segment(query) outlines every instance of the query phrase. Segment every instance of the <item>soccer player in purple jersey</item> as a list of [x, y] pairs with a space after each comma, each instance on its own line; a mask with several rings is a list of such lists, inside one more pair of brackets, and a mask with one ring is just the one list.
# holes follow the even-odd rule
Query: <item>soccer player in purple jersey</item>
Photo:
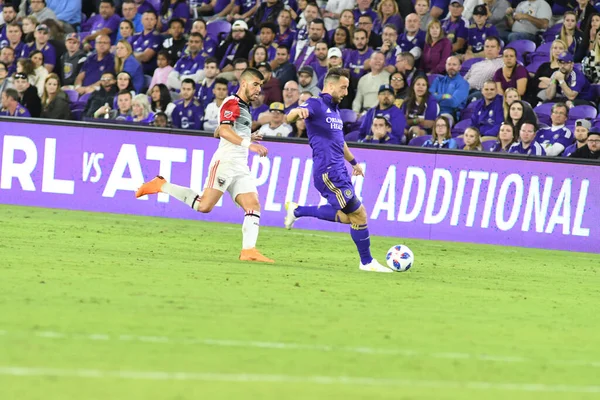
[[367, 225], [367, 211], [355, 194], [351, 179], [343, 160], [351, 163], [354, 176], [364, 176], [363, 170], [354, 157], [344, 140], [343, 125], [338, 106], [341, 100], [347, 95], [350, 82], [348, 70], [340, 68], [331, 68], [325, 77], [323, 90], [320, 95], [309, 99], [299, 107], [292, 110], [287, 117], [288, 123], [295, 123], [299, 118], [305, 121], [309, 143], [313, 151], [314, 168], [313, 173], [314, 185], [329, 204], [322, 206], [301, 206], [292, 202], [286, 203], [285, 227], [290, 230], [298, 217], [312, 217], [328, 221], [351, 224], [351, 236], [357, 247], [361, 259], [359, 268], [366, 271], [385, 272], [392, 272], [392, 270], [380, 264], [371, 256], [369, 232]]

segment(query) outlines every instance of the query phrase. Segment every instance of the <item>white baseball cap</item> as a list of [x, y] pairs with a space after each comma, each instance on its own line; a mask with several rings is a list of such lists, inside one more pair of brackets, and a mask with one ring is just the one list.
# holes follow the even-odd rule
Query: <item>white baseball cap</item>
[[247, 30], [249, 29], [247, 24], [246, 22], [242, 20], [237, 20], [239, 21], [234, 22], [232, 26], [232, 30], [238, 28], [238, 29], [241, 28], [245, 30]]
[[328, 58], [335, 57], [342, 58], [342, 53], [340, 49], [336, 47], [333, 47], [328, 50]]

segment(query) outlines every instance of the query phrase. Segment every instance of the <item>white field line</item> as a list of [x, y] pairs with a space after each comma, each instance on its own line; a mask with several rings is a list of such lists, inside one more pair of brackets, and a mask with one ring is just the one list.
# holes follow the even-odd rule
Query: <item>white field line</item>
[[204, 338], [176, 338], [163, 336], [137, 335], [112, 335], [100, 333], [84, 334], [69, 334], [52, 331], [42, 331], [27, 333], [1, 331], [8, 335], [20, 336], [33, 335], [40, 338], [55, 339], [101, 341], [120, 341], [144, 343], [191, 345], [199, 345], [219, 347], [258, 348], [272, 350], [299, 350], [338, 353], [350, 353], [368, 355], [376, 355], [424, 358], [477, 361], [503, 363], [531, 363], [557, 365], [567, 367], [587, 367], [600, 368], [600, 361], [546, 359], [538, 359], [529, 357], [483, 354], [475, 354], [459, 352], [428, 352], [406, 349], [340, 346], [341, 347], [321, 344], [305, 344], [286, 342], [248, 341]]
[[184, 381], [273, 383], [291, 384], [296, 383], [326, 385], [348, 385], [381, 387], [390, 386], [413, 387], [436, 389], [459, 389], [534, 392], [561, 393], [600, 393], [600, 386], [581, 386], [558, 384], [516, 383], [472, 382], [399, 379], [392, 379], [365, 377], [335, 376], [300, 376], [276, 374], [226, 373], [215, 373], [209, 372], [203, 373], [183, 372], [145, 371], [125, 371], [119, 370], [113, 371], [90, 369], [64, 369], [9, 366], [0, 366], [0, 375], [19, 377], [41, 377], [87, 378], [104, 379], [114, 378], [123, 379], [159, 381]]

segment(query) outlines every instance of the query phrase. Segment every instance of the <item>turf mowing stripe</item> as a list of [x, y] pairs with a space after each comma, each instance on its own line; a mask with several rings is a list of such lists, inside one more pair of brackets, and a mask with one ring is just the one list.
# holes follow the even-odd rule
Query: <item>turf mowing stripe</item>
[[0, 367], [0, 375], [19, 377], [40, 377], [90, 378], [103, 379], [111, 378], [162, 381], [193, 381], [226, 382], [277, 383], [295, 383], [329, 385], [385, 386], [405, 386], [442, 389], [463, 389], [532, 392], [565, 393], [600, 393], [600, 386], [581, 386], [558, 384], [549, 385], [545, 384], [478, 382], [438, 381], [394, 379], [385, 379], [366, 377], [334, 376], [299, 376], [275, 374], [256, 374], [242, 373], [238, 374], [216, 373], [171, 372], [157, 371], [111, 371], [91, 369], [63, 369], [8, 366]]
[[[508, 363], [547, 363], [552, 365], [590, 367], [600, 368], [600, 361], [572, 360], [535, 359], [526, 357], [483, 354], [474, 354], [458, 352], [439, 352], [429, 353], [416, 350], [362, 347], [338, 347], [327, 345], [313, 344], [315, 345], [295, 343], [256, 341], [248, 341], [202, 338], [174, 338], [163, 336], [157, 336], [113, 335], [97, 333], [91, 334], [68, 334], [51, 331], [32, 332], [37, 337], [49, 339], [73, 339], [97, 341], [109, 341], [113, 340], [146, 343], [164, 343], [190, 345], [200, 345], [224, 347], [256, 348], [278, 350], [303, 350], [323, 352], [344, 352], [371, 355], [393, 355], [397, 356], [462, 360], [469, 360]], [[21, 333], [13, 332], [15, 336], [29, 335], [27, 333]], [[0, 331], [7, 335], [11, 334], [6, 331]]]

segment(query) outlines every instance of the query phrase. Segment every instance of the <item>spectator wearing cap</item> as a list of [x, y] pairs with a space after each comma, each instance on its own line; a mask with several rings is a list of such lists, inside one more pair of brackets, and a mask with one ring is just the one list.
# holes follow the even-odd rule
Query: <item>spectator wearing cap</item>
[[2, 110], [0, 111], [0, 115], [4, 116], [23, 117], [31, 117], [31, 115], [27, 109], [19, 103], [19, 96], [17, 90], [13, 89], [8, 89], [3, 92], [1, 96]]
[[290, 50], [292, 46], [297, 32], [292, 28], [292, 21], [291, 10], [283, 9], [279, 14], [277, 21], [277, 26], [278, 28], [276, 34], [275, 43], [280, 47], [286, 47]]
[[233, 23], [231, 32], [229, 34], [222, 44], [218, 48], [216, 52], [216, 57], [220, 62], [219, 69], [223, 72], [232, 72], [233, 68], [232, 61], [238, 58], [248, 59], [248, 54], [255, 44], [255, 39], [254, 34], [248, 30], [248, 26], [246, 22], [242, 20], [239, 20]]
[[62, 55], [60, 64], [62, 67], [60, 74], [61, 81], [64, 89], [72, 89], [76, 78], [80, 72], [86, 60], [86, 55], [80, 48], [80, 43], [78, 33], [71, 33], [66, 36], [66, 47], [67, 51]]
[[591, 130], [588, 134], [586, 145], [579, 148], [570, 155], [571, 158], [596, 159], [596, 160], [600, 159], [600, 131], [595, 130]]
[[279, 14], [285, 7], [285, 5], [282, 0], [264, 0], [258, 8], [254, 14], [252, 18], [253, 24], [254, 27], [258, 27], [262, 24], [268, 22], [276, 23], [276, 19]]
[[8, 76], [8, 68], [5, 62], [0, 61], [0, 93], [4, 92], [5, 90], [13, 87], [13, 83], [9, 80]]
[[382, 33], [382, 39], [383, 45], [378, 49], [384, 54], [385, 60], [385, 70], [390, 73], [393, 73], [395, 70], [395, 65], [397, 56], [402, 53], [402, 49], [397, 43], [398, 39], [398, 35], [397, 28], [393, 25], [389, 24], [389, 25], [384, 26]]
[[158, 52], [161, 48], [162, 40], [162, 36], [156, 31], [157, 25], [157, 15], [152, 11], [146, 11], [142, 16], [142, 23], [144, 27], [143, 31], [134, 35], [131, 42], [135, 58], [142, 64], [143, 68], [144, 74], [148, 75], [152, 75], [156, 67], [156, 57]]
[[85, 51], [90, 51], [93, 46], [93, 42], [99, 35], [105, 35], [109, 37], [111, 44], [116, 42], [116, 36], [119, 28], [120, 18], [115, 12], [115, 8], [112, 0], [101, 0], [99, 7], [99, 13], [95, 15], [82, 24], [82, 31], [87, 31], [92, 32], [87, 37], [83, 38], [82, 43]]
[[265, 96], [264, 103], [269, 105], [273, 102], [283, 102], [282, 96], [281, 85], [278, 79], [272, 76], [272, 71], [271, 67], [269, 63], [260, 63], [256, 68], [263, 74], [264, 78], [262, 90]]
[[49, 30], [46, 24], [41, 24], [36, 27], [34, 36], [36, 41], [24, 47], [21, 57], [28, 57], [33, 50], [38, 50], [43, 53], [45, 65], [44, 65], [48, 72], [52, 72], [54, 70], [56, 63], [56, 50], [53, 45], [49, 43]]
[[373, 119], [367, 135], [358, 141], [365, 143], [392, 144], [391, 139], [392, 127], [389, 121], [382, 115], [376, 115]]
[[279, 80], [281, 84], [285, 87], [285, 84], [290, 81], [296, 81], [296, 70], [294, 65], [289, 61], [289, 57], [290, 53], [288, 47], [282, 46], [277, 48], [276, 53], [275, 59], [270, 63], [273, 68], [273, 76]]
[[[325, 75], [328, 69], [328, 60], [329, 52], [328, 43], [325, 41], [319, 41], [316, 45], [313, 55], [314, 57], [311, 63], [309, 64], [313, 69], [318, 77], [321, 78]], [[319, 86], [321, 89], [322, 87], [320, 84]]]
[[569, 110], [565, 103], [555, 103], [552, 108], [552, 112], [551, 116], [552, 126], [548, 128], [541, 129], [537, 132], [536, 141], [543, 146], [548, 156], [558, 156], [568, 147], [574, 143], [575, 139], [573, 134], [570, 129], [565, 126], [568, 116]]
[[214, 132], [218, 126], [219, 114], [219, 110], [224, 101], [228, 96], [228, 83], [225, 79], [221, 78], [217, 78], [215, 84], [213, 91], [214, 95], [214, 100], [206, 108], [204, 112], [203, 125], [203, 129], [210, 132]]
[[381, 52], [375, 52], [371, 55], [370, 62], [371, 71], [359, 80], [355, 97], [352, 104], [352, 108], [357, 114], [361, 114], [371, 108], [377, 105], [378, 101], [378, 88], [382, 85], [388, 84], [390, 75], [384, 68], [385, 58]]
[[205, 63], [205, 56], [202, 52], [203, 44], [202, 36], [198, 33], [191, 33], [188, 40], [187, 54], [184, 54], [176, 63], [174, 68], [168, 76], [167, 85], [171, 90], [178, 90], [180, 87], [183, 79], [189, 78], [194, 80], [196, 82], [201, 81], [205, 75], [204, 69]]
[[450, 40], [446, 38], [440, 22], [435, 20], [429, 23], [427, 29], [426, 40], [420, 64], [420, 69], [427, 74], [443, 74], [445, 71], [445, 62], [452, 53], [452, 44]]
[[536, 41], [538, 31], [545, 31], [549, 26], [550, 21], [552, 17], [552, 11], [550, 6], [543, 0], [526, 0], [519, 3], [515, 9], [511, 7], [506, 10], [507, 27], [512, 30], [507, 36], [508, 43], [517, 40], [525, 39], [529, 40]]
[[474, 23], [470, 25], [468, 30], [467, 49], [464, 58], [466, 60], [473, 58], [480, 58], [484, 56], [484, 45], [487, 37], [498, 37], [498, 32], [495, 26], [488, 22], [488, 11], [486, 6], [482, 4], [475, 7], [473, 13], [473, 17]]
[[352, 82], [358, 82], [363, 75], [370, 69], [369, 62], [371, 55], [374, 50], [368, 46], [368, 37], [367, 33], [364, 29], [358, 28], [353, 33], [353, 44], [356, 49], [346, 49], [344, 60], [344, 67], [349, 69]]
[[571, 144], [570, 146], [566, 147], [562, 154], [563, 157], [568, 157], [572, 155], [575, 151], [587, 145], [588, 134], [591, 128], [591, 122], [585, 119], [577, 119], [575, 126], [575, 143]]
[[445, 66], [446, 75], [438, 76], [433, 82], [430, 88], [431, 95], [435, 98], [439, 105], [441, 114], [452, 117], [452, 121], [456, 121], [457, 112], [465, 107], [467, 98], [469, 93], [469, 84], [460, 74], [461, 63], [458, 57], [451, 56], [446, 59]]
[[[134, 0], [123, 0], [121, 9], [123, 17], [121, 18], [120, 23], [126, 20], [130, 21], [133, 25], [134, 29], [134, 33], [143, 31], [144, 27], [142, 23], [142, 15], [138, 13], [138, 6]], [[123, 38], [119, 30], [117, 34], [116, 39], [117, 41]]]
[[474, 110], [471, 119], [471, 125], [479, 129], [482, 136], [497, 136], [500, 126], [504, 120], [503, 101], [503, 97], [497, 93], [496, 84], [492, 81], [487, 81], [484, 85], [482, 91], [483, 97], [475, 103]]
[[102, 75], [107, 72], [114, 73], [115, 60], [113, 55], [109, 52], [111, 44], [109, 37], [105, 35], [99, 35], [95, 41], [95, 45], [96, 53], [88, 56], [75, 80], [75, 90], [81, 95], [85, 93], [91, 93], [100, 86], [100, 80]]
[[573, 104], [588, 104], [587, 99], [589, 95], [590, 86], [584, 74], [580, 71], [574, 68], [573, 55], [565, 51], [558, 56], [559, 70], [554, 72], [551, 77], [550, 84], [545, 92], [547, 99], [556, 102], [566, 102], [570, 101]]
[[38, 94], [37, 88], [31, 84], [26, 74], [18, 71], [13, 78], [13, 84], [18, 93], [18, 101], [28, 110], [32, 117], [37, 118], [41, 115], [41, 100]]
[[321, 91], [318, 87], [318, 79], [312, 67], [308, 66], [304, 66], [298, 70], [298, 79], [299, 89], [301, 93], [306, 91], [311, 92], [314, 96], [318, 96]]
[[[343, 67], [343, 55], [341, 50], [336, 47], [331, 47], [327, 52], [326, 66], [326, 70], [320, 72], [314, 65], [313, 68], [317, 73], [318, 76], [320, 76], [318, 83], [318, 87], [322, 90], [323, 89], [324, 79], [328, 70], [332, 68], [339, 68]], [[344, 97], [352, 97], [350, 93]], [[347, 107], [342, 107], [340, 104], [340, 108], [345, 108]], [[348, 89], [351, 91], [351, 88]]]
[[405, 30], [399, 37], [398, 43], [400, 46], [403, 52], [411, 52], [415, 58], [415, 60], [420, 60], [425, 43], [426, 35], [425, 31], [420, 30], [420, 19], [418, 15], [414, 13], [408, 14], [405, 19]]
[[287, 124], [285, 120], [284, 104], [280, 102], [273, 102], [269, 107], [269, 112], [271, 115], [270, 122], [267, 124], [261, 126], [259, 130], [259, 134], [263, 136], [288, 137], [292, 133], [292, 129], [291, 125]]
[[467, 42], [468, 34], [467, 36], [469, 21], [462, 14], [464, 9], [463, 4], [463, 0], [451, 0], [449, 7], [449, 12], [448, 17], [442, 20], [442, 27], [447, 37], [452, 43], [452, 52], [462, 52], [464, 49]]
[[535, 123], [530, 121], [525, 121], [521, 126], [519, 133], [519, 141], [512, 144], [508, 151], [509, 153], [513, 153], [526, 155], [530, 155], [545, 156], [546, 154], [543, 146], [536, 142], [535, 139], [537, 127]]
[[388, 122], [391, 127], [389, 134], [384, 139], [384, 143], [395, 144], [406, 144], [406, 138], [404, 134], [406, 126], [406, 119], [404, 114], [399, 108], [395, 106], [395, 98], [394, 89], [388, 84], [384, 84], [379, 87], [378, 94], [378, 104], [367, 111], [360, 128], [359, 140], [364, 141], [370, 141], [375, 135], [372, 130], [375, 117], [382, 117]]

